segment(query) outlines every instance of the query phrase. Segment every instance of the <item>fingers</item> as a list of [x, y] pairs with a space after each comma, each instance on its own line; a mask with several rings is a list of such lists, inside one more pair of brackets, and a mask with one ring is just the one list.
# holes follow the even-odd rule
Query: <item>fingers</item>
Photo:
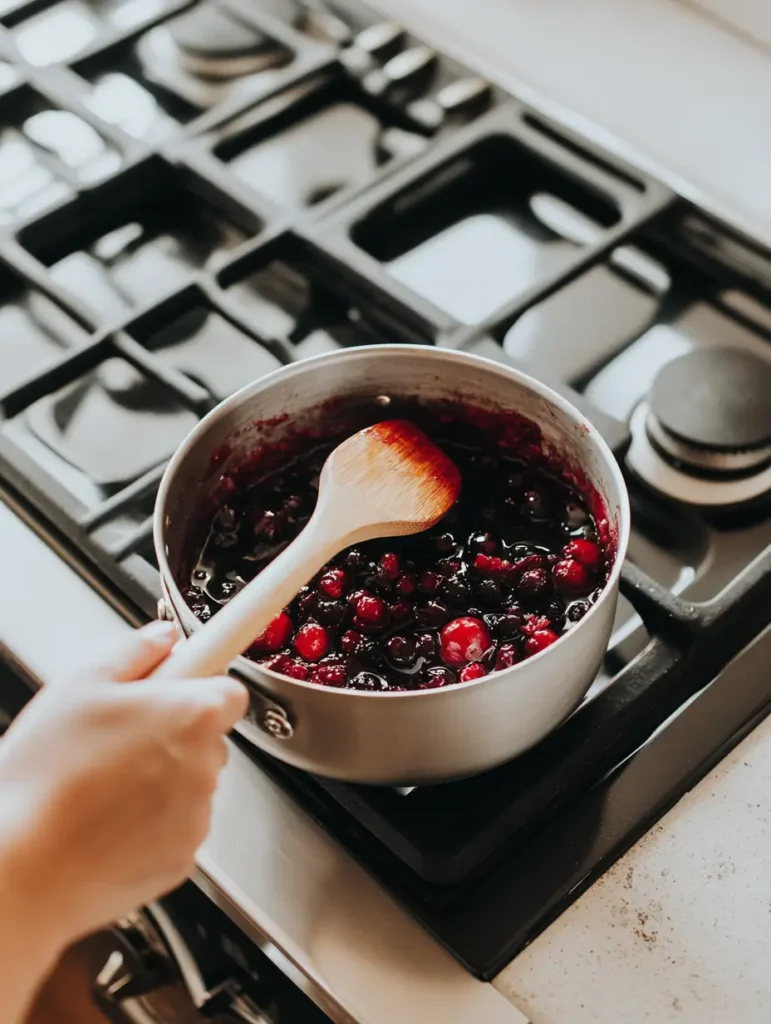
[[142, 679], [163, 662], [180, 636], [178, 629], [174, 624], [169, 622], [155, 621], [129, 635], [106, 656], [88, 670], [88, 675], [93, 678], [107, 679], [119, 682], [131, 682]]
[[249, 704], [248, 692], [243, 684], [228, 676], [205, 679], [181, 680], [150, 679], [141, 683], [136, 695], [153, 696], [156, 700], [165, 702], [171, 713], [181, 724], [183, 720], [192, 727], [219, 734], [227, 733], [247, 712]]

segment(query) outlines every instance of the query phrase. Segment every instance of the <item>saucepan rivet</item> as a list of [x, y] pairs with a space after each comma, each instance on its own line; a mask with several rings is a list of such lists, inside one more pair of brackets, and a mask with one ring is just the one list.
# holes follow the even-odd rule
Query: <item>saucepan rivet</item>
[[273, 709], [267, 709], [264, 713], [262, 721], [262, 725], [265, 730], [275, 738], [284, 740], [289, 739], [293, 736], [293, 728], [283, 712]]

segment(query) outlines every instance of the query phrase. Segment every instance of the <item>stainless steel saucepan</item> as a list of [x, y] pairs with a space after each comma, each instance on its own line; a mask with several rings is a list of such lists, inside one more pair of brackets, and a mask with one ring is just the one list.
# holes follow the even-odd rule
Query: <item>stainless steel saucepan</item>
[[458, 399], [473, 405], [515, 411], [540, 425], [545, 442], [582, 470], [606, 506], [615, 543], [615, 560], [605, 589], [587, 615], [554, 644], [521, 664], [477, 680], [440, 689], [382, 694], [327, 688], [282, 676], [241, 657], [232, 668], [248, 685], [252, 698], [249, 715], [236, 727], [243, 736], [274, 757], [313, 773], [360, 783], [399, 785], [439, 782], [480, 773], [527, 750], [570, 715], [590, 687], [604, 656], [614, 620], [620, 570], [628, 542], [630, 515], [625, 484], [615, 459], [603, 440], [574, 407], [542, 384], [515, 370], [463, 353], [420, 346], [388, 345], [347, 350], [294, 364], [245, 387], [207, 415], [178, 450], [164, 474], [155, 509], [154, 539], [164, 590], [163, 612], [189, 633], [200, 625], [182, 598], [180, 587], [190, 566], [190, 536], [202, 506], [229, 465], [235, 465], [260, 442], [260, 425], [273, 420], [272, 431], [292, 428], [329, 400], [349, 396], [417, 396], [429, 399]]

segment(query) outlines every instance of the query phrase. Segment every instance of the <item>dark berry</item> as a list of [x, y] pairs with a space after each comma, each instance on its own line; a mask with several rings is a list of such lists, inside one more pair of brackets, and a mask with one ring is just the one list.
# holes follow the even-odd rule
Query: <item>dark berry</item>
[[405, 601], [399, 601], [392, 605], [390, 611], [390, 616], [392, 625], [397, 626], [410, 622], [414, 617], [412, 605]]
[[394, 588], [395, 592], [400, 596], [407, 597], [413, 593], [415, 589], [415, 583], [412, 577], [405, 575], [401, 575], [396, 581]]
[[344, 571], [340, 569], [333, 569], [324, 574], [318, 584], [319, 590], [329, 597], [335, 599], [339, 598], [343, 595], [345, 587], [346, 579]]
[[451, 533], [444, 533], [434, 538], [434, 545], [436, 550], [443, 553], [453, 551], [457, 546], [455, 538]]
[[475, 592], [479, 600], [484, 606], [493, 608], [498, 606], [502, 603], [503, 597], [503, 589], [500, 583], [494, 579], [487, 579], [480, 582], [475, 588]]
[[372, 638], [364, 637], [356, 650], [356, 659], [366, 666], [378, 668], [384, 663], [384, 655], [380, 646]]
[[554, 582], [558, 590], [563, 594], [577, 596], [587, 593], [591, 586], [590, 576], [586, 567], [570, 558], [557, 562], [552, 571]]
[[494, 666], [496, 672], [502, 670], [515, 666], [521, 659], [518, 650], [513, 644], [504, 644], [497, 650]]
[[524, 497], [524, 510], [533, 521], [543, 521], [549, 519], [552, 513], [552, 505], [549, 496], [543, 488], [534, 488], [525, 492]]
[[518, 636], [521, 632], [523, 623], [523, 619], [520, 615], [513, 613], [505, 613], [497, 618], [494, 629], [496, 636], [504, 640], [512, 639]]
[[553, 589], [553, 582], [545, 569], [531, 569], [522, 574], [516, 587], [517, 596], [524, 599], [533, 599], [542, 600], [549, 597]]
[[429, 601], [425, 607], [416, 610], [416, 621], [421, 628], [437, 628], [441, 626], [446, 622], [450, 615], [448, 607], [439, 600]]
[[585, 600], [579, 600], [574, 602], [568, 607], [566, 615], [567, 620], [571, 623], [575, 623], [581, 620], [589, 610], [590, 604]]
[[461, 682], [467, 682], [484, 677], [488, 673], [481, 663], [475, 662], [466, 666], [461, 670], [459, 678]]
[[264, 542], [271, 543], [278, 539], [285, 525], [285, 520], [282, 514], [268, 510], [258, 516], [253, 525], [253, 531], [254, 535], [259, 541]]
[[380, 676], [370, 672], [359, 672], [348, 681], [347, 688], [371, 692], [386, 692], [389, 688], [388, 683]]
[[307, 661], [316, 662], [326, 655], [329, 649], [329, 637], [323, 626], [311, 622], [301, 627], [294, 640], [294, 648], [301, 657]]
[[360, 595], [357, 599], [354, 606], [356, 615], [359, 621], [373, 628], [382, 628], [386, 624], [388, 617], [388, 610], [386, 604], [381, 598], [371, 595], [365, 593]]
[[467, 603], [471, 595], [471, 590], [468, 584], [463, 577], [455, 575], [449, 577], [444, 580], [439, 589], [439, 596], [450, 605], [458, 607]]
[[368, 566], [368, 561], [360, 549], [353, 548], [347, 552], [343, 560], [345, 565], [354, 572], [359, 572], [365, 570]]
[[353, 630], [348, 630], [341, 636], [341, 649], [347, 654], [356, 654], [364, 638], [362, 634]]
[[452, 685], [457, 682], [457, 677], [453, 671], [443, 667], [434, 667], [427, 671], [425, 680], [420, 685], [420, 689], [434, 689]]
[[598, 573], [602, 564], [602, 554], [598, 545], [591, 541], [584, 539], [573, 539], [563, 549], [564, 558], [573, 560], [586, 568], [592, 573]]
[[427, 660], [434, 658], [437, 650], [437, 645], [434, 636], [430, 634], [422, 634], [417, 637], [416, 644], [416, 655]]
[[557, 641], [559, 637], [552, 629], [544, 629], [535, 631], [525, 639], [525, 651], [528, 656], [532, 656], [538, 653]]
[[446, 624], [440, 633], [441, 655], [444, 661], [450, 665], [464, 665], [470, 662], [480, 661], [492, 643], [492, 639], [485, 623], [480, 619], [469, 617], [460, 617]]
[[402, 665], [408, 665], [413, 663], [415, 658], [416, 645], [415, 640], [411, 637], [397, 635], [390, 638], [386, 645], [386, 651], [388, 656], [395, 664]]
[[444, 578], [455, 574], [461, 569], [461, 562], [455, 559], [443, 559], [435, 562], [435, 572]]
[[277, 615], [260, 635], [253, 641], [253, 646], [257, 651], [274, 652], [279, 651], [288, 644], [293, 628], [292, 620], [287, 612], [283, 611]]
[[314, 616], [321, 624], [331, 627], [337, 627], [344, 621], [347, 609], [346, 605], [343, 601], [323, 600], [318, 600], [315, 605]]

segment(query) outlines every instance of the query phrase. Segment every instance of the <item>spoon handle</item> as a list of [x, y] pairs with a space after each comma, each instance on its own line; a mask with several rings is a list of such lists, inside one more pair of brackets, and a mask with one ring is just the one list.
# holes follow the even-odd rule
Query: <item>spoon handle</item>
[[176, 646], [167, 660], [152, 674], [154, 678], [199, 678], [224, 674], [233, 660], [242, 654], [332, 556], [347, 545], [345, 538], [332, 537], [313, 518], [295, 540], [205, 624]]

